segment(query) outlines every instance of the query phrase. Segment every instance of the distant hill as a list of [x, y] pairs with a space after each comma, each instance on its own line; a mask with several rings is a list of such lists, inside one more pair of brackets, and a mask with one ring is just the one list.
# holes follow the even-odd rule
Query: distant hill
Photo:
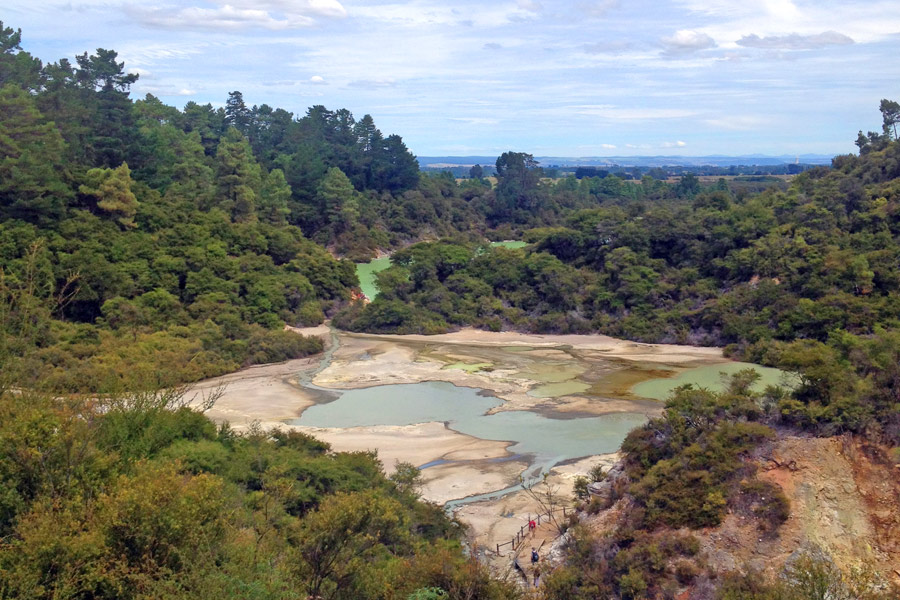
[[[622, 167], [703, 166], [707, 165], [720, 167], [737, 166], [771, 166], [796, 163], [822, 165], [831, 165], [832, 156], [811, 154], [770, 156], [754, 154], [752, 155], [730, 156], [715, 155], [694, 157], [676, 156], [621, 156], [599, 157], [551, 157], [543, 156], [535, 157], [542, 166], [557, 166], [561, 167], [580, 166], [618, 166]], [[459, 156], [425, 157], [419, 156], [418, 161], [421, 169], [438, 169], [458, 167], [470, 167], [476, 164], [484, 166], [493, 166], [497, 156]]]

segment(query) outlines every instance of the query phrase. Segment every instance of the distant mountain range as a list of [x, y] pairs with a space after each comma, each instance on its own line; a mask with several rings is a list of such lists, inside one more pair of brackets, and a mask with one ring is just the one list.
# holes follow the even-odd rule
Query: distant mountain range
[[[727, 156], [717, 155], [690, 157], [682, 156], [621, 156], [599, 157], [534, 157], [543, 166], [571, 167], [575, 166], [620, 167], [652, 167], [675, 166], [689, 167], [708, 166], [726, 167], [731, 166], [770, 166], [797, 163], [819, 165], [830, 165], [833, 157], [829, 155], [808, 154], [772, 156], [757, 154], [736, 156]], [[497, 156], [459, 156], [421, 157], [417, 158], [421, 168], [439, 169], [443, 168], [468, 167], [478, 164], [485, 166], [494, 166]]]

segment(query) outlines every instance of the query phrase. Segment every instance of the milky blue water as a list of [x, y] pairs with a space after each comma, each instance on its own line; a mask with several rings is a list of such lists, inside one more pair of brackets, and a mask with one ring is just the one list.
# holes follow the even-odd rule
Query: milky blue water
[[454, 386], [446, 382], [424, 382], [412, 384], [377, 386], [346, 391], [337, 400], [307, 408], [300, 418], [290, 424], [318, 427], [350, 427], [384, 425], [405, 425], [436, 421], [445, 422], [453, 430], [482, 439], [512, 442], [509, 451], [518, 454], [532, 454], [542, 463], [556, 464], [571, 459], [617, 451], [628, 432], [647, 421], [644, 415], [632, 413], [617, 413], [593, 417], [554, 419], [530, 411], [505, 411], [489, 415], [484, 413], [504, 402], [477, 389]]

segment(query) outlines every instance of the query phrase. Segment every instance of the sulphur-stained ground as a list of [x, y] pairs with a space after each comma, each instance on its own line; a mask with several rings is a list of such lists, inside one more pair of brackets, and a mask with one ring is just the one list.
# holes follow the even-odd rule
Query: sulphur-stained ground
[[[599, 415], [615, 412], [639, 412], [657, 415], [662, 404], [631, 396], [627, 389], [638, 381], [673, 373], [675, 368], [724, 362], [720, 349], [633, 343], [599, 335], [535, 335], [506, 332], [495, 333], [468, 329], [459, 332], [433, 336], [340, 334], [340, 345], [330, 365], [315, 377], [314, 383], [325, 388], [344, 389], [425, 381], [446, 381], [459, 386], [487, 389], [505, 402], [495, 410], [528, 410]], [[565, 386], [574, 385], [573, 391], [566, 391]]]
[[845, 571], [861, 568], [870, 568], [900, 580], [900, 471], [868, 446], [848, 437], [819, 438], [787, 437], [777, 442], [771, 452], [761, 459], [759, 477], [780, 486], [790, 502], [791, 515], [774, 535], [761, 534], [754, 521], [730, 513], [721, 526], [698, 532], [702, 548], [701, 553], [714, 572], [761, 570], [771, 577], [777, 574], [791, 554], [800, 549], [821, 548]]

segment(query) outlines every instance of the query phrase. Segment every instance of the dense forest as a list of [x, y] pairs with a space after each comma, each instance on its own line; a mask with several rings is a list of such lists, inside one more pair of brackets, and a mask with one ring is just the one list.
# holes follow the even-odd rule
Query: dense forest
[[188, 397], [178, 390], [109, 396], [100, 401], [54, 399], [34, 392], [16, 393], [0, 386], [0, 598], [199, 598], [284, 599], [302, 597], [329, 598], [442, 598], [513, 598], [513, 589], [490, 578], [485, 568], [462, 553], [460, 525], [448, 518], [438, 506], [417, 500], [418, 471], [410, 465], [401, 465], [389, 480], [373, 453], [332, 453], [327, 445], [303, 434], [252, 430], [238, 436], [226, 426], [216, 427], [200, 411], [187, 407]]
[[418, 501], [418, 470], [402, 463], [390, 479], [373, 453], [333, 453], [327, 445], [302, 434], [217, 427], [202, 414], [216, 394], [192, 408], [185, 390], [173, 385], [260, 362], [276, 361], [321, 351], [322, 340], [284, 331], [282, 326], [318, 324], [357, 284], [353, 263], [338, 259], [314, 239], [339, 249], [378, 202], [403, 207], [403, 194], [440, 194], [437, 183], [419, 182], [415, 161], [397, 136], [382, 137], [368, 117], [356, 123], [348, 112], [314, 107], [304, 119], [264, 106], [247, 109], [235, 91], [223, 111], [191, 103], [181, 112], [149, 97], [133, 103], [127, 91], [137, 76], [126, 74], [111, 50], [44, 65], [20, 48], [21, 32], [0, 28], [0, 598], [447, 598], [512, 598], [517, 594], [462, 551], [463, 529], [437, 506]]
[[379, 296], [370, 304], [353, 303], [336, 316], [335, 322], [353, 331], [435, 333], [468, 324], [492, 330], [513, 329], [549, 333], [600, 333], [640, 341], [726, 346], [729, 354], [802, 373], [806, 387], [783, 403], [784, 416], [802, 424], [860, 431], [877, 426], [894, 444], [900, 444], [900, 421], [895, 398], [895, 347], [900, 309], [900, 186], [900, 143], [887, 134], [860, 156], [837, 156], [831, 169], [817, 168], [796, 176], [788, 189], [735, 197], [724, 184], [704, 189], [693, 179], [671, 187], [661, 183], [653, 200], [636, 200], [620, 195], [601, 200], [585, 188], [607, 180], [542, 182], [526, 162], [518, 165], [526, 175], [508, 168], [500, 170], [495, 196], [511, 198], [505, 221], [513, 224], [545, 206], [539, 197], [572, 198], [569, 206], [593, 205], [566, 211], [560, 225], [524, 230], [527, 248], [512, 250], [452, 239], [413, 245], [392, 255], [392, 267], [378, 274]]
[[[776, 531], [790, 509], [778, 490], [757, 480], [744, 458], [784, 430], [824, 436], [847, 432], [863, 437], [888, 461], [900, 461], [900, 169], [897, 102], [882, 101], [883, 132], [859, 133], [859, 152], [796, 175], [790, 183], [721, 181], [705, 186], [691, 173], [672, 184], [647, 175], [634, 182], [606, 173], [550, 178], [528, 153], [508, 152], [497, 158], [493, 180], [478, 174], [458, 182], [450, 173], [422, 174], [399, 135], [382, 135], [370, 117], [314, 105], [302, 117], [264, 104], [249, 107], [235, 90], [220, 109], [191, 102], [179, 110], [149, 96], [133, 101], [128, 90], [136, 81], [110, 49], [44, 65], [21, 47], [21, 32], [0, 25], [0, 598], [514, 598], [520, 592], [494, 579], [462, 550], [460, 525], [417, 498], [417, 470], [406, 464], [387, 479], [373, 454], [341, 454], [304, 435], [216, 427], [188, 403], [180, 383], [321, 351], [322, 341], [284, 330], [284, 326], [317, 325], [330, 316], [337, 327], [367, 332], [438, 333], [458, 327], [564, 333], [603, 333], [634, 340], [727, 346], [727, 354], [798, 373], [797, 388], [751, 392], [752, 373], [738, 374], [722, 394], [682, 387], [668, 400], [664, 416], [629, 434], [609, 502], [628, 496], [632, 502], [626, 526], [602, 540], [574, 527], [567, 563], [544, 582], [549, 599], [662, 597], [699, 574], [691, 530], [717, 525], [726, 510], [746, 512], [766, 535]], [[378, 275], [379, 296], [371, 303], [350, 300], [358, 283], [352, 262], [380, 251], [392, 251], [392, 266]], [[803, 598], [799, 591], [736, 577], [719, 582], [719, 598]], [[492, 248], [485, 240], [513, 238], [529, 242], [525, 249]]]
[[[516, 236], [531, 228], [562, 225], [577, 209], [589, 210], [608, 200], [650, 202], [697, 187], [697, 178], [685, 176], [683, 185], [671, 186], [647, 176], [640, 184], [609, 175], [549, 183], [529, 154], [508, 152], [497, 160], [498, 186], [479, 176], [459, 183], [448, 173], [420, 175], [416, 161], [397, 135], [383, 136], [368, 114], [357, 121], [348, 111], [314, 106], [303, 117], [264, 104], [247, 107], [239, 91], [230, 93], [222, 109], [190, 102], [180, 111], [149, 95], [134, 102], [128, 92], [139, 76], [127, 73], [114, 51], [102, 49], [45, 65], [21, 48], [21, 32], [0, 25], [0, 159], [0, 265], [8, 286], [32, 286], [45, 303], [50, 325], [35, 333], [36, 351], [28, 355], [33, 384], [60, 391], [107, 391], [127, 385], [151, 386], [197, 380], [251, 364], [301, 356], [320, 349], [319, 341], [281, 332], [283, 325], [315, 325], [344, 304], [357, 284], [351, 259], [362, 259], [421, 240], [449, 236], [466, 243]], [[503, 319], [511, 326], [527, 329], [529, 322]]]
[[[34, 332], [36, 351], [26, 357], [33, 382], [58, 391], [116, 390], [124, 384], [153, 386], [200, 379], [250, 364], [300, 356], [322, 349], [319, 340], [281, 332], [282, 325], [314, 325], [348, 297], [357, 282], [352, 262], [335, 259], [325, 245], [339, 254], [367, 253], [421, 235], [420, 229], [447, 223], [441, 178], [419, 180], [416, 162], [397, 135], [383, 137], [368, 116], [357, 122], [348, 111], [312, 107], [303, 119], [266, 105], [246, 107], [239, 92], [232, 92], [222, 110], [189, 102], [183, 111], [166, 106], [152, 96], [132, 102], [128, 91], [138, 76], [126, 73], [115, 52], [103, 50], [45, 65], [20, 48], [21, 32], [0, 26], [0, 265], [7, 288], [31, 288], [47, 313], [46, 327]], [[392, 227], [373, 224], [376, 215]]]
[[603, 199], [587, 187], [605, 184], [603, 179], [542, 181], [537, 166], [519, 162], [519, 172], [498, 161], [496, 199], [511, 191], [504, 223], [520, 225], [547, 205], [543, 199], [573, 198], [551, 226], [523, 228], [524, 249], [510, 250], [457, 239], [414, 245], [393, 254], [391, 267], [378, 275], [379, 296], [370, 305], [352, 304], [334, 318], [342, 326], [353, 330], [436, 333], [468, 324], [491, 330], [513, 329], [550, 333], [603, 333], [632, 340], [726, 346], [728, 355], [781, 368], [800, 377], [795, 389], [769, 388], [763, 393], [752, 393], [753, 372], [740, 373], [720, 395], [686, 386], [667, 400], [665, 415], [630, 433], [623, 444], [624, 466], [606, 482], [608, 494], [581, 505], [590, 514], [623, 502], [616, 528], [601, 537], [576, 524], [570, 532], [566, 564], [544, 580], [544, 597], [569, 600], [595, 598], [669, 598], [688, 585], [704, 587], [703, 597], [726, 599], [858, 598], [887, 600], [898, 592], [877, 573], [842, 574], [828, 556], [802, 555], [778, 582], [767, 582], [751, 571], [740, 576], [709, 572], [698, 555], [698, 540], [687, 531], [719, 526], [727, 513], [757, 522], [761, 536], [774, 536], [790, 514], [790, 503], [778, 487], [757, 478], [754, 460], [778, 435], [855, 435], [874, 459], [891, 468], [900, 462], [900, 220], [900, 145], [894, 129], [900, 112], [892, 101], [882, 101], [883, 132], [859, 137], [860, 156], [836, 156], [831, 168], [814, 168], [796, 176], [788, 187], [739, 196], [723, 181], [709, 188], [686, 176], [674, 187], [645, 180], [641, 197], [617, 193]]

